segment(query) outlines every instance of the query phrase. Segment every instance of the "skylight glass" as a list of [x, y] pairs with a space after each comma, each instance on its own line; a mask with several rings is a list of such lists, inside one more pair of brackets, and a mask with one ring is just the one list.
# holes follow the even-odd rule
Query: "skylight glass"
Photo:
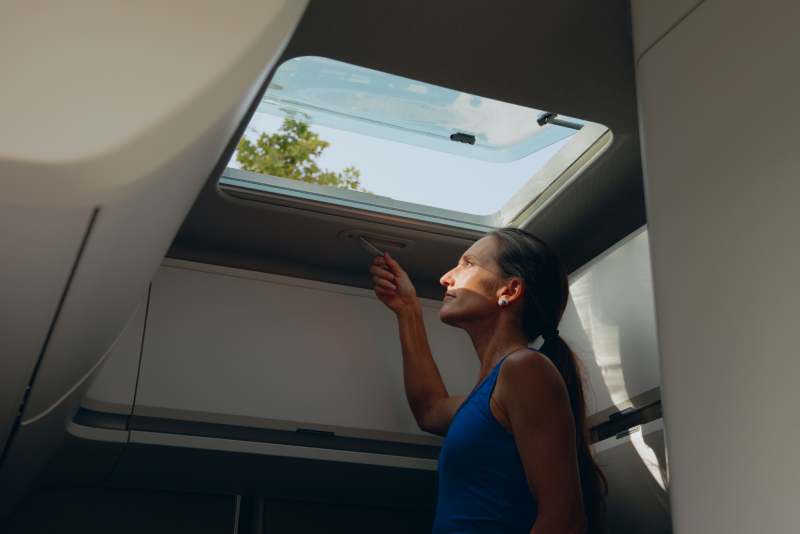
[[[377, 205], [410, 213], [432, 213], [413, 206], [449, 210], [440, 217], [458, 220], [458, 214], [483, 217], [486, 225], [498, 225], [503, 206], [525, 204], [517, 193], [521, 191], [532, 200], [553, 182], [553, 177], [537, 172], [589, 122], [558, 115], [556, 122], [566, 121], [567, 127], [544, 122], [543, 111], [508, 104], [323, 58], [303, 57], [287, 61], [279, 67], [228, 166], [250, 172], [224, 175], [220, 185], [266, 191], [276, 187], [290, 195], [293, 188], [309, 194], [308, 186], [299, 186], [298, 181], [325, 187], [316, 190], [324, 202], [337, 203], [344, 193], [329, 186], [351, 190], [346, 194], [360, 205]], [[266, 180], [253, 173], [275, 177]]]
[[[542, 111], [513, 105], [320, 57], [302, 57], [287, 61], [279, 67], [258, 108], [258, 112], [281, 117], [301, 117], [311, 123], [485, 161], [500, 163], [515, 161], [576, 133], [576, 129], [550, 124], [538, 124], [537, 119]], [[585, 121], [563, 116], [559, 117], [582, 125]], [[455, 142], [450, 136], [461, 136], [466, 142]]]

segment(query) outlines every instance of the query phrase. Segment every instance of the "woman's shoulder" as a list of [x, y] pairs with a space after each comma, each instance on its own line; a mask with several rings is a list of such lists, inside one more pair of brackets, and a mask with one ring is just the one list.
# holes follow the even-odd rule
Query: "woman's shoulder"
[[509, 354], [506, 358], [501, 368], [502, 369], [512, 370], [516, 373], [522, 372], [523, 373], [533, 372], [546, 375], [552, 372], [558, 374], [558, 370], [550, 359], [544, 354], [534, 349], [522, 349]]
[[504, 390], [507, 387], [513, 390], [519, 388], [541, 392], [566, 392], [566, 386], [558, 370], [551, 360], [544, 354], [535, 350], [521, 350], [509, 355], [502, 364], [498, 377], [498, 382]]

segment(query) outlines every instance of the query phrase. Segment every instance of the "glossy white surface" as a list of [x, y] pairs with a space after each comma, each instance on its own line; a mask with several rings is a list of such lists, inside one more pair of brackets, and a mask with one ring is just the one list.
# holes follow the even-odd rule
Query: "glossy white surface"
[[[376, 299], [373, 291], [225, 268], [226, 275], [162, 266], [153, 282], [134, 414], [220, 422], [221, 415], [230, 423], [294, 430], [299, 427], [335, 431], [337, 435], [440, 444], [441, 439], [422, 432], [417, 426], [405, 398], [400, 348], [395, 315]], [[450, 394], [469, 394], [478, 377], [478, 360], [466, 332], [442, 324], [438, 318], [439, 302], [426, 301], [423, 311], [432, 351]]]
[[132, 412], [136, 388], [147, 307], [147, 295], [144, 296], [138, 307], [132, 319], [110, 353], [105, 359], [95, 378], [81, 402], [81, 406], [91, 410], [128, 415]]
[[[800, 94], [800, 35], [797, 31], [800, 4], [794, 1], [706, 0], [640, 59], [637, 74], [663, 385], [662, 394], [669, 458], [671, 503], [676, 534], [796, 532], [800, 521], [797, 493], [800, 465], [796, 459], [800, 441], [797, 411], [800, 400], [797, 330], [800, 295], [800, 209], [800, 161], [798, 157], [800, 109], [796, 95]], [[756, 116], [764, 118], [743, 128], [743, 121]]]
[[66, 3], [43, 0], [5, 0], [0, 19], [0, 79], [4, 80], [0, 114], [0, 198], [24, 205], [89, 206], [116, 200], [148, 185], [150, 175], [195, 142], [240, 104], [240, 99], [293, 30], [307, 2], [303, 0], [233, 0], [223, 3], [210, 0], [132, 0], [109, 3], [95, 0], [77, 0]]
[[[143, 179], [148, 185], [125, 198], [102, 206], [95, 220], [82, 256], [42, 359], [23, 414], [22, 424], [41, 416], [56, 405], [96, 364], [127, 324], [185, 216], [260, 87], [293, 27], [281, 26], [282, 37], [273, 47], [257, 50], [261, 71], [253, 72], [246, 85], [243, 78], [232, 77], [226, 83], [227, 91], [236, 91], [238, 101], [224, 110], [224, 114], [206, 130], [192, 133], [190, 145], [172, 146], [180, 151], [172, 154], [172, 159]], [[218, 99], [206, 113], [226, 105], [226, 100]], [[265, 19], [262, 23], [267, 26], [275, 22]]]
[[596, 401], [596, 407], [590, 411], [594, 413], [615, 406], [620, 410], [632, 405], [627, 400], [659, 387], [660, 383], [648, 235], [647, 229], [642, 228], [578, 271], [571, 278], [570, 289], [572, 301], [565, 313], [560, 328], [562, 334], [585, 362]]

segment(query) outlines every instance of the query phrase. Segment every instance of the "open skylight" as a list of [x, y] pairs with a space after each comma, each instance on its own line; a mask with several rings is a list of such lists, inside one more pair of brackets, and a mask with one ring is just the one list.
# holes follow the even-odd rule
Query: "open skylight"
[[[303, 117], [311, 123], [494, 163], [505, 163], [515, 161], [576, 133], [575, 129], [546, 123], [541, 126], [537, 121], [542, 111], [509, 104], [320, 57], [303, 57], [287, 61], [278, 69], [258, 108], [258, 112], [281, 117]], [[560, 116], [582, 126], [586, 122]]]
[[[272, 191], [276, 186], [287, 195], [293, 189], [335, 204], [345, 197], [363, 206], [373, 205], [410, 214], [430, 213], [440, 208], [442, 218], [481, 221], [483, 226], [501, 226], [507, 222], [500, 212], [512, 205], [515, 213], [529, 204], [559, 177], [542, 170], [545, 165], [581, 137], [596, 140], [597, 126], [582, 120], [500, 102], [319, 57], [303, 57], [287, 61], [278, 68], [229, 167], [261, 173], [230, 171], [219, 182], [225, 188]], [[584, 140], [559, 159], [574, 162], [586, 149]], [[303, 162], [288, 153], [301, 150], [317, 150]], [[333, 185], [351, 190], [333, 192]]]

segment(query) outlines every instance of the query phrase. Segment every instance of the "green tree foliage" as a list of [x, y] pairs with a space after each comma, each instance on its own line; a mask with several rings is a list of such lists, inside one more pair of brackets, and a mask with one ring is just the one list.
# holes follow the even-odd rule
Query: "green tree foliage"
[[310, 131], [308, 123], [286, 118], [278, 133], [272, 134], [262, 133], [258, 139], [252, 142], [245, 138], [241, 139], [238, 145], [236, 159], [244, 170], [306, 182], [368, 192], [360, 186], [360, 171], [352, 167], [348, 167], [341, 174], [320, 169], [315, 160], [330, 146], [328, 142], [319, 139], [319, 135]]

